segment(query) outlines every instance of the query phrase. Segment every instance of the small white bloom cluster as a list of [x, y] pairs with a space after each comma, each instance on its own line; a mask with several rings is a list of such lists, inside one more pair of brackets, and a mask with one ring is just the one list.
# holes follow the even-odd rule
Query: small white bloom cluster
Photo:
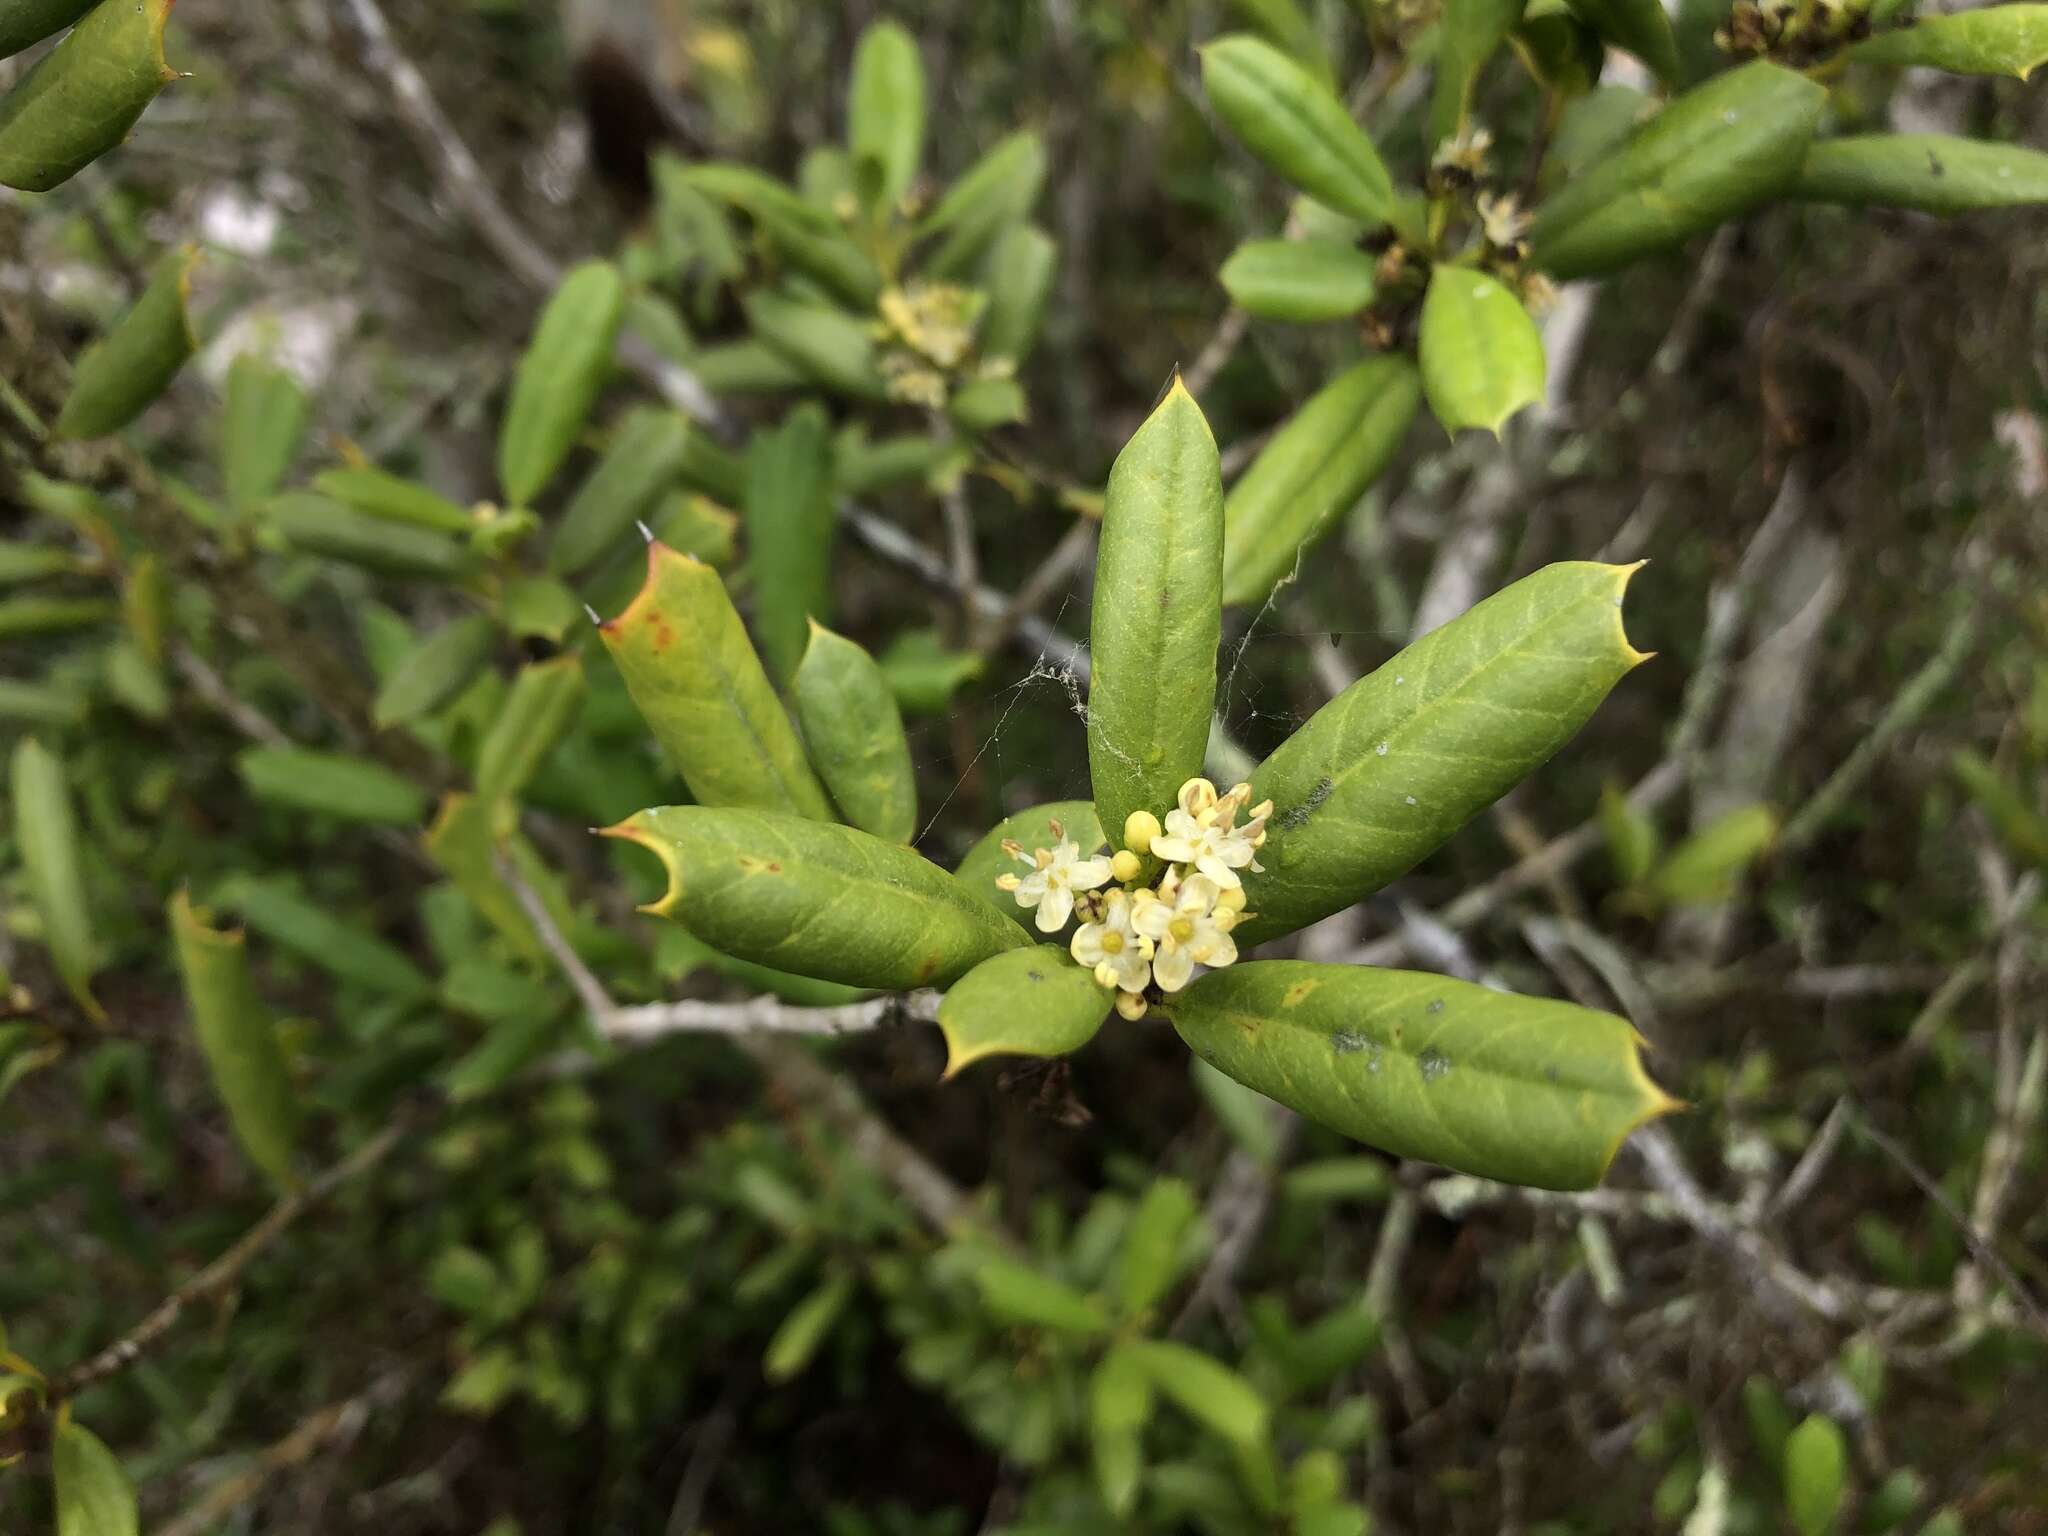
[[[1133, 812], [1123, 828], [1124, 847], [1111, 857], [1093, 849], [1086, 857], [1057, 821], [1049, 823], [1056, 847], [1029, 851], [1011, 839], [1001, 846], [1031, 872], [999, 875], [995, 883], [1035, 912], [1034, 923], [1042, 933], [1057, 934], [1077, 910], [1083, 920], [1068, 944], [1075, 961], [1091, 969], [1100, 985], [1115, 989], [1117, 1011], [1128, 1020], [1140, 1019], [1148, 1009], [1147, 987], [1171, 994], [1188, 985], [1197, 964], [1214, 968], [1233, 964], [1238, 953], [1230, 932], [1245, 916], [1246, 899], [1239, 871], [1262, 872], [1256, 860], [1273, 807], [1270, 799], [1247, 809], [1251, 786], [1242, 783], [1221, 796], [1209, 780], [1198, 778], [1185, 782], [1163, 823], [1148, 811]], [[1137, 885], [1145, 854], [1168, 862], [1154, 885]]]

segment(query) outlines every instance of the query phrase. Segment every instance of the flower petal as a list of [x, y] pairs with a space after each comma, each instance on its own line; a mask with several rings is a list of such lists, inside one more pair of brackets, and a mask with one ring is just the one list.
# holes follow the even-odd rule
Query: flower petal
[[1040, 932], [1054, 933], [1064, 926], [1071, 914], [1073, 906], [1073, 896], [1071, 891], [1061, 884], [1049, 887], [1039, 905], [1034, 921]]
[[1098, 857], [1074, 862], [1068, 872], [1068, 885], [1077, 890], [1092, 890], [1108, 883], [1114, 877], [1110, 859]]
[[1187, 949], [1177, 946], [1169, 946], [1161, 949], [1155, 957], [1152, 966], [1154, 976], [1163, 991], [1176, 992], [1185, 986], [1192, 977], [1194, 961]]

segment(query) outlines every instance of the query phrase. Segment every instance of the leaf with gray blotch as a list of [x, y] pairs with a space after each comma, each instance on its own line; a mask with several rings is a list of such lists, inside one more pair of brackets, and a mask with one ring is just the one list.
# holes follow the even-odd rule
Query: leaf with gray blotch
[[1052, 848], [1061, 838], [1052, 831], [1052, 823], [1058, 822], [1065, 838], [1075, 842], [1082, 857], [1092, 856], [1106, 843], [1093, 803], [1085, 801], [1054, 802], [1013, 813], [987, 832], [955, 867], [955, 876], [966, 887], [1037, 937], [1031, 909], [1018, 905], [1013, 896], [995, 886], [996, 877], [1005, 873], [1021, 873], [1022, 868], [1000, 845], [1012, 839], [1028, 852], [1040, 848]]
[[1805, 200], [1857, 206], [1896, 206], [1939, 215], [2048, 202], [2048, 154], [2016, 145], [1984, 142], [1944, 135], [1868, 135], [1821, 140], [1810, 147], [1790, 195]]
[[1628, 643], [1619, 610], [1632, 567], [1570, 561], [1540, 569], [1413, 644], [1326, 705], [1256, 769], [1251, 780], [1254, 801], [1271, 798], [1276, 806], [1259, 859], [1265, 871], [1244, 876], [1251, 911], [1236, 933], [1241, 948], [1283, 935], [1351, 905], [1403, 874], [1552, 755], [1583, 725], [1616, 682], [1645, 658]]
[[1177, 376], [1166, 397], [1120, 452], [1109, 475], [1096, 573], [1091, 628], [1092, 670], [1087, 725], [1091, 779], [1100, 824], [1120, 831], [1131, 812], [1167, 813], [1184, 781], [1202, 772], [1213, 709], [1221, 622], [1223, 503], [1218, 452], [1206, 419]]
[[1477, 1176], [1553, 1189], [1582, 1189], [1598, 1183], [1620, 1145], [1635, 1128], [1676, 1107], [1642, 1069], [1637, 1032], [1617, 1016], [1553, 1000], [1522, 997], [1426, 974], [1294, 961], [1244, 962], [1204, 976], [1164, 1005], [1175, 1028], [1189, 1047], [1226, 1074], [1337, 1131], [1397, 1155], [1431, 1161]]
[[660, 858], [669, 877], [666, 893], [644, 910], [677, 922], [696, 937], [728, 955], [819, 979], [884, 990], [950, 984], [984, 960], [1027, 942], [1022, 934], [950, 874], [911, 850], [853, 829], [774, 812], [683, 806], [644, 810], [605, 833], [643, 846]]
[[1846, 56], [1858, 62], [1930, 67], [1958, 74], [2010, 76], [2024, 81], [2048, 56], [2048, 4], [2003, 4], [1917, 18], [1911, 25], [1885, 32], [1851, 46]]
[[1090, 1042], [1108, 1016], [1114, 996], [1058, 945], [1039, 945], [1029, 949], [1012, 950], [985, 960], [952, 986], [942, 1001], [937, 1018], [949, 1052], [945, 1075], [948, 1079], [975, 1061], [994, 1055], [1050, 1057], [1070, 1054]]

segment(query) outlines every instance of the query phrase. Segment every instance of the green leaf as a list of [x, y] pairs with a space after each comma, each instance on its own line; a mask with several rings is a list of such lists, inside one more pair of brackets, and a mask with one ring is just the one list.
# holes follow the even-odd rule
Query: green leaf
[[525, 957], [538, 960], [547, 952], [529, 916], [502, 876], [497, 862], [501, 852], [509, 855], [522, 873], [539, 866], [537, 858], [513, 829], [516, 812], [504, 801], [492, 802], [475, 795], [451, 793], [446, 796], [424, 842], [429, 853], [483, 917]]
[[370, 466], [326, 470], [313, 478], [312, 488], [321, 495], [369, 517], [447, 533], [467, 535], [477, 522], [471, 513], [427, 487]]
[[1069, 1286], [1022, 1263], [992, 1254], [983, 1257], [973, 1275], [988, 1316], [1002, 1324], [1043, 1328], [1057, 1332], [1094, 1336], [1107, 1332], [1108, 1322], [1097, 1302]]
[[1603, 787], [1598, 814], [1604, 842], [1618, 882], [1625, 886], [1634, 886], [1648, 874], [1658, 855], [1659, 834], [1655, 823], [1648, 815], [1636, 808], [1623, 791], [1610, 782]]
[[2048, 57], [2048, 4], [2001, 4], [1949, 14], [1917, 17], [1910, 26], [1881, 33], [1849, 48], [1847, 56], [1858, 62], [1930, 67], [1960, 74], [2009, 76], [2024, 80]]
[[833, 482], [836, 491], [854, 498], [888, 486], [910, 483], [926, 483], [954, 446], [925, 432], [902, 434], [870, 441], [860, 423], [854, 423], [835, 434]]
[[0, 59], [11, 57], [36, 43], [65, 29], [92, 8], [97, 0], [10, 0], [0, 9]]
[[1264, 1448], [1269, 1437], [1270, 1409], [1264, 1398], [1242, 1376], [1200, 1351], [1167, 1340], [1127, 1340], [1123, 1346], [1161, 1394], [1189, 1417], [1241, 1449]]
[[1645, 880], [1646, 889], [1662, 900], [1682, 904], [1710, 904], [1732, 899], [1743, 875], [1774, 843], [1779, 825], [1779, 815], [1768, 805], [1756, 804], [1733, 809], [1680, 843]]
[[1394, 202], [1391, 179], [1376, 149], [1331, 90], [1295, 61], [1258, 38], [1240, 35], [1224, 38], [1202, 50], [1203, 83], [1209, 100], [1231, 129], [1271, 168], [1320, 202], [1371, 226], [1387, 222]]
[[0, 602], [0, 639], [61, 632], [91, 627], [115, 617], [119, 611], [113, 603], [94, 598], [71, 598], [25, 595]]
[[13, 541], [0, 541], [0, 587], [39, 581], [50, 577], [77, 574], [89, 568], [87, 562], [72, 550], [46, 545]]
[[1521, 20], [1525, 0], [1444, 0], [1429, 121], [1430, 142], [1448, 139], [1459, 133], [1468, 123], [1473, 95], [1483, 69]]
[[660, 857], [669, 878], [665, 896], [642, 910], [673, 920], [713, 948], [742, 959], [822, 980], [884, 990], [949, 985], [983, 960], [1027, 942], [1021, 933], [949, 874], [911, 850], [850, 828], [772, 812], [687, 806], [644, 810], [605, 834], [634, 841]]
[[292, 1164], [299, 1123], [299, 1101], [274, 1023], [255, 989], [242, 933], [210, 928], [182, 890], [169, 903], [169, 916], [188, 1008], [216, 1090], [227, 1109], [236, 1136], [251, 1161], [280, 1185], [293, 1184]]
[[1089, 1389], [1090, 1437], [1098, 1489], [1114, 1516], [1127, 1519], [1135, 1504], [1143, 1469], [1142, 1434], [1153, 1413], [1154, 1401], [1151, 1378], [1127, 1345], [1119, 1342], [1107, 1351], [1091, 1376]]
[[888, 841], [908, 844], [916, 833], [916, 785], [909, 745], [898, 708], [881, 669], [861, 646], [811, 622], [809, 640], [793, 680], [793, 700], [811, 760], [847, 823]]
[[862, 179], [872, 172], [874, 191], [870, 206], [888, 207], [897, 203], [911, 187], [923, 156], [926, 109], [926, 82], [916, 42], [904, 28], [892, 22], [879, 22], [863, 31], [855, 52], [848, 98], [847, 143]]
[[0, 721], [13, 725], [40, 726], [61, 729], [75, 727], [85, 719], [88, 709], [87, 697], [79, 689], [59, 684], [42, 684], [0, 678]]
[[1064, 801], [1037, 806], [1008, 816], [983, 836], [955, 867], [955, 877], [970, 891], [1004, 914], [1037, 939], [1031, 910], [1018, 905], [1012, 895], [996, 887], [995, 880], [1000, 874], [1017, 872], [1019, 866], [1001, 847], [1006, 840], [1014, 840], [1026, 850], [1054, 847], [1061, 839], [1051, 828], [1057, 821], [1065, 837], [1076, 842], [1084, 858], [1103, 847], [1105, 839], [1092, 802]]
[[751, 336], [738, 340], [699, 348], [690, 358], [690, 370], [715, 397], [771, 395], [801, 391], [813, 385], [813, 375], [786, 355], [758, 337]]
[[1786, 1449], [1793, 1427], [1789, 1412], [1780, 1393], [1769, 1379], [1760, 1375], [1752, 1375], [1746, 1379], [1742, 1389], [1743, 1405], [1754, 1443], [1769, 1468], [1782, 1475]]
[[1530, 75], [1545, 89], [1567, 99], [1581, 97], [1594, 89], [1605, 63], [1606, 47], [1600, 38], [1561, 0], [1529, 0], [1513, 35], [1514, 45]]
[[1950, 769], [2008, 847], [2020, 857], [2048, 870], [2048, 819], [2029, 804], [2021, 788], [1975, 751], [1960, 749], [1952, 755]]
[[[161, 395], [197, 346], [187, 312], [191, 271], [200, 254], [196, 244], [177, 248], [160, 262], [144, 292], [103, 338], [88, 348], [75, 365], [71, 387], [55, 424], [59, 435], [76, 439], [94, 439], [120, 431]], [[107, 9], [126, 9], [134, 0], [110, 0]]]
[[74, 811], [62, 761], [34, 738], [24, 738], [15, 748], [11, 767], [13, 823], [31, 902], [42, 921], [44, 943], [65, 986], [89, 1018], [104, 1025], [107, 1016], [88, 988], [93, 970], [94, 928], [85, 890]]
[[1058, 268], [1058, 246], [1039, 226], [1021, 221], [1007, 225], [993, 243], [983, 264], [982, 285], [990, 298], [979, 329], [978, 344], [981, 355], [988, 360], [1005, 359], [1017, 364], [1027, 359], [1036, 343]]
[[1004, 138], [977, 161], [952, 187], [916, 228], [919, 241], [943, 234], [946, 238], [924, 264], [925, 273], [934, 278], [953, 280], [966, 276], [1006, 227], [1027, 217], [1041, 192], [1047, 171], [1047, 152], [1037, 133], [1023, 129]]
[[1337, 375], [1288, 419], [1233, 486], [1225, 502], [1222, 601], [1227, 605], [1263, 603], [1274, 587], [1297, 571], [1305, 553], [1324, 537], [1386, 469], [1403, 440], [1420, 401], [1419, 374], [1405, 358], [1389, 355], [1365, 360]]
[[1497, 279], [1469, 268], [1438, 264], [1432, 271], [1420, 321], [1419, 354], [1422, 388], [1438, 421], [1451, 433], [1474, 426], [1498, 435], [1508, 419], [1526, 406], [1542, 402], [1547, 371], [1540, 334], [1520, 299]]
[[986, 377], [967, 381], [956, 389], [947, 403], [948, 416], [970, 436], [979, 436], [1003, 426], [1024, 423], [1029, 417], [1028, 400], [1021, 385], [1012, 378]]
[[784, 683], [792, 677], [805, 650], [812, 621], [830, 618], [832, 546], [836, 523], [831, 494], [832, 459], [829, 423], [821, 404], [809, 401], [793, 410], [777, 429], [757, 434], [749, 448], [747, 490], [743, 509], [752, 572], [756, 583], [756, 627], [764, 657], [774, 678]]
[[497, 1310], [503, 1282], [497, 1268], [487, 1256], [471, 1247], [456, 1245], [441, 1249], [427, 1274], [427, 1288], [435, 1298], [449, 1308], [472, 1317], [485, 1315]]
[[2048, 202], [2048, 154], [2014, 145], [1982, 142], [1944, 135], [1876, 135], [1822, 140], [1811, 145], [1790, 195], [1805, 200], [1860, 206], [1897, 206], [1937, 215]]
[[140, 1527], [136, 1495], [116, 1456], [93, 1434], [66, 1415], [60, 1417], [52, 1437], [51, 1462], [55, 1493], [57, 1536], [138, 1536]]
[[1375, 299], [1377, 259], [1362, 250], [1332, 241], [1250, 240], [1236, 248], [1219, 271], [1219, 279], [1235, 304], [1258, 317], [1306, 324], [1346, 317], [1368, 307]]
[[743, 302], [749, 325], [757, 337], [793, 367], [804, 382], [820, 384], [862, 401], [881, 402], [888, 398], [887, 384], [878, 363], [868, 323], [833, 307], [763, 292], [748, 295]]
[[1251, 910], [1236, 934], [1241, 949], [1296, 930], [1364, 898], [1404, 873], [1563, 746], [1621, 677], [1646, 657], [1629, 645], [1621, 622], [1622, 593], [1634, 568], [1568, 561], [1536, 571], [1410, 646], [1326, 705], [1257, 769], [1252, 778], [1254, 803], [1270, 797], [1276, 805], [1259, 858], [1266, 872], [1245, 877]]
[[822, 1346], [855, 1293], [853, 1275], [842, 1271], [833, 1273], [786, 1316], [771, 1339], [763, 1357], [763, 1375], [770, 1384], [782, 1384], [801, 1374]]
[[901, 709], [911, 714], [938, 715], [946, 713], [957, 690], [985, 674], [987, 659], [975, 651], [950, 649], [935, 629], [901, 631], [877, 660]]
[[479, 746], [474, 782], [480, 799], [488, 803], [512, 799], [520, 793], [574, 724], [583, 704], [585, 685], [581, 659], [572, 653], [522, 668]]
[[559, 575], [574, 575], [611, 551], [679, 475], [692, 426], [678, 411], [644, 406], [628, 411], [596, 465], [570, 501], [549, 550], [549, 569]]
[[1118, 1258], [1115, 1281], [1117, 1299], [1125, 1317], [1139, 1317], [1160, 1303], [1180, 1277], [1186, 1237], [1199, 1218], [1199, 1206], [1189, 1186], [1176, 1178], [1156, 1178], [1148, 1187], [1134, 1213]]
[[486, 615], [470, 614], [454, 619], [415, 644], [378, 691], [373, 708], [373, 720], [379, 729], [411, 723], [429, 716], [460, 694], [484, 667], [497, 643], [497, 627]]
[[976, 966], [944, 995], [937, 1018], [949, 1052], [944, 1076], [949, 1079], [974, 1062], [996, 1055], [1047, 1057], [1068, 1055], [1090, 1042], [1105, 1021], [1115, 996], [1059, 946], [1043, 944], [996, 955]]
[[357, 924], [339, 918], [327, 907], [308, 900], [280, 879], [238, 875], [214, 890], [214, 900], [236, 912], [246, 927], [335, 976], [396, 997], [417, 997], [432, 991], [430, 982], [404, 953]]
[[1093, 665], [1087, 724], [1091, 777], [1099, 823], [1120, 833], [1130, 813], [1142, 810], [1164, 817], [1185, 780], [1202, 773], [1214, 701], [1221, 618], [1223, 507], [1218, 450], [1202, 412], [1177, 376], [1166, 397], [1120, 452], [1109, 477], [1095, 581], [1091, 632]]
[[803, 749], [715, 571], [658, 543], [649, 547], [649, 573], [643, 589], [623, 613], [601, 626], [601, 635], [619, 667], [634, 702], [699, 804], [789, 811], [825, 822], [834, 817], [830, 802], [805, 760]]
[[237, 758], [237, 770], [253, 795], [273, 803], [354, 821], [400, 825], [418, 824], [427, 810], [427, 795], [415, 782], [372, 760], [300, 748], [259, 746], [246, 749]]
[[1635, 55], [1667, 87], [1677, 86], [1681, 71], [1676, 38], [1669, 14], [1661, 0], [1569, 0], [1572, 9], [1604, 40]]
[[409, 526], [373, 515], [312, 492], [292, 491], [276, 495], [263, 505], [263, 515], [291, 547], [385, 573], [453, 581], [465, 575], [476, 562], [469, 548], [430, 528]]
[[1644, 1074], [1634, 1029], [1615, 1016], [1552, 1000], [1527, 998], [1423, 974], [1293, 961], [1246, 962], [1208, 974], [1168, 1001], [1168, 1015], [1185, 1042], [1220, 1071], [1325, 1125], [1397, 1155], [1427, 1160], [1478, 1176], [1554, 1189], [1583, 1189], [1597, 1184], [1623, 1140], [1641, 1124], [1676, 1106]]
[[[49, 191], [119, 145], [164, 84], [178, 76], [163, 59], [163, 33], [172, 0], [108, 0], [95, 8], [0, 101], [0, 184], [34, 192]], [[46, 20], [51, 11], [39, 5], [39, 16]]]
[[518, 1387], [519, 1361], [516, 1351], [509, 1345], [495, 1344], [485, 1348], [468, 1361], [449, 1382], [440, 1395], [440, 1402], [455, 1412], [478, 1416], [488, 1416]]
[[1542, 164], [1539, 186], [1547, 195], [1566, 185], [1621, 146], [1637, 128], [1652, 116], [1657, 105], [1652, 97], [1632, 86], [1605, 83], [1566, 103], [1558, 119], [1558, 124]]
[[1560, 279], [1610, 271], [1745, 213], [1793, 188], [1826, 101], [1826, 88], [1791, 71], [1760, 60], [1718, 76], [1679, 97], [1542, 205], [1530, 233], [1531, 263]]
[[624, 284], [618, 271], [608, 263], [592, 260], [573, 269], [563, 279], [543, 311], [515, 376], [500, 433], [497, 464], [500, 483], [509, 505], [527, 506], [556, 473], [580, 434], [610, 371], [613, 349], [624, 311]]
[[514, 576], [506, 581], [500, 604], [501, 616], [508, 632], [517, 639], [538, 638], [557, 645], [584, 616], [575, 594], [561, 582], [546, 576]]
[[309, 401], [294, 375], [250, 353], [236, 357], [228, 370], [222, 419], [221, 460], [224, 486], [231, 506], [244, 512], [277, 491], [298, 454], [308, 422]]
[[1251, 28], [1305, 67], [1326, 87], [1333, 83], [1332, 68], [1314, 21], [1295, 0], [1231, 0], [1231, 6]]
[[1794, 1430], [1785, 1444], [1784, 1487], [1786, 1505], [1801, 1536], [1823, 1536], [1834, 1528], [1847, 1487], [1847, 1448], [1841, 1430], [1828, 1418], [1817, 1414], [1809, 1416]]
[[726, 164], [692, 165], [680, 174], [680, 181], [744, 211], [768, 237], [791, 266], [816, 280], [859, 313], [872, 310], [883, 285], [882, 276], [872, 260], [853, 243], [829, 211], [816, 207], [773, 178], [746, 167]]

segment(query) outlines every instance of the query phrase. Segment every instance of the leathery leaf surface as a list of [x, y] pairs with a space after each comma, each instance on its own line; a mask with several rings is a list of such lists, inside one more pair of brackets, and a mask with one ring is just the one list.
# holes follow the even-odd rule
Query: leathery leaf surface
[[1556, 752], [1580, 728], [1622, 676], [1646, 658], [1627, 641], [1619, 608], [1633, 567], [1571, 561], [1546, 567], [1504, 589], [1408, 647], [1326, 705], [1254, 771], [1253, 800], [1275, 801], [1259, 873], [1245, 877], [1251, 914], [1236, 932], [1241, 949], [1293, 931], [1362, 899], [1404, 873]]
[[638, 843], [662, 859], [669, 889], [646, 911], [672, 920], [724, 954], [813, 978], [882, 990], [948, 985], [984, 960], [1029, 942], [1021, 931], [952, 875], [913, 851], [854, 829], [775, 812], [689, 806], [644, 810], [605, 833]]
[[1430, 1161], [1473, 1175], [1551, 1189], [1581, 1189], [1597, 1184], [1628, 1134], [1677, 1105], [1645, 1075], [1636, 1031], [1618, 1016], [1554, 1000], [1523, 997], [1427, 974], [1295, 961], [1246, 962], [1211, 973], [1168, 1002], [1171, 1022], [1188, 1046], [1224, 1073], [1338, 1131], [1397, 1155]]

